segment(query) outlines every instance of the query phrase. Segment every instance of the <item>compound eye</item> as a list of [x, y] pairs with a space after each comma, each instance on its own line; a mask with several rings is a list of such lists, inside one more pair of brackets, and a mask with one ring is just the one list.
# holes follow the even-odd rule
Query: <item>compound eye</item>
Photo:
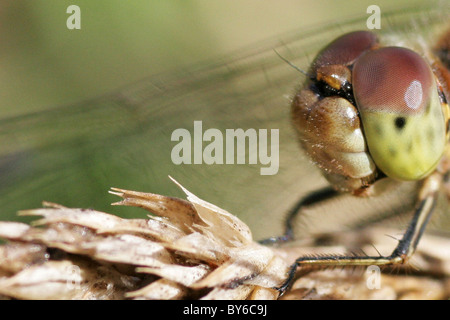
[[375, 34], [367, 31], [356, 31], [343, 35], [335, 40], [327, 46], [320, 52], [312, 65], [312, 73], [315, 74], [315, 72], [318, 68], [330, 65], [340, 65], [347, 66], [351, 64], [364, 52], [376, 46], [378, 42], [378, 40]]
[[409, 49], [396, 47], [388, 47], [366, 52], [354, 64], [352, 79], [354, 97], [363, 125], [365, 136], [370, 153], [376, 165], [388, 176], [401, 180], [419, 180], [435, 169], [445, 149], [445, 118], [431, 69], [422, 57]]
[[359, 58], [354, 65], [352, 80], [354, 91], [354, 95], [358, 105], [360, 112], [369, 111], [378, 111], [382, 110], [388, 112], [402, 114], [415, 114], [422, 113], [427, 106], [432, 92], [433, 82], [433, 76], [429, 67], [423, 58], [409, 49], [396, 47], [387, 47], [368, 52]]

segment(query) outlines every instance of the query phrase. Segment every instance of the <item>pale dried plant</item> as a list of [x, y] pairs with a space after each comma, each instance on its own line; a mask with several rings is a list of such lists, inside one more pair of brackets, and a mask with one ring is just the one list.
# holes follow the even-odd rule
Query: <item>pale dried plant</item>
[[[253, 240], [249, 227], [235, 216], [199, 198], [180, 186], [187, 195], [187, 201], [155, 194], [131, 191], [113, 188], [111, 192], [123, 200], [114, 204], [140, 207], [151, 212], [147, 219], [125, 219], [106, 213], [84, 209], [73, 209], [45, 202], [46, 208], [23, 211], [21, 215], [42, 216], [31, 225], [17, 222], [0, 222], [0, 238], [6, 239], [7, 243], [0, 246], [0, 297], [18, 299], [264, 299], [278, 299], [280, 294], [274, 288], [284, 281], [288, 267], [299, 255], [328, 253], [342, 248], [314, 248], [296, 244], [283, 248], [274, 248], [263, 246]], [[368, 274], [344, 269], [319, 271], [300, 271], [292, 288], [284, 295], [283, 299], [442, 299], [450, 297], [450, 240], [443, 237], [425, 236], [414, 259], [415, 268], [409, 274], [395, 273], [381, 274], [381, 286], [374, 289], [368, 286]], [[368, 229], [346, 240], [359, 244], [363, 250], [373, 250], [373, 246], [382, 251], [384, 246], [392, 248], [392, 239], [383, 235], [393, 230]]]

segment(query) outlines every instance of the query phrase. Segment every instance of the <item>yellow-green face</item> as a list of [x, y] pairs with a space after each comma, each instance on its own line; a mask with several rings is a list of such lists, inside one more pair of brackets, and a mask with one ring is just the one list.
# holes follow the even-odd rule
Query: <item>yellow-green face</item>
[[423, 178], [435, 169], [444, 152], [446, 144], [446, 138], [445, 117], [433, 75], [431, 70], [422, 57], [410, 50], [404, 48], [388, 47], [368, 52], [358, 59], [354, 66], [353, 73], [353, 86], [355, 98], [362, 122], [364, 132], [370, 154], [378, 168], [391, 178], [402, 180], [417, 180]]

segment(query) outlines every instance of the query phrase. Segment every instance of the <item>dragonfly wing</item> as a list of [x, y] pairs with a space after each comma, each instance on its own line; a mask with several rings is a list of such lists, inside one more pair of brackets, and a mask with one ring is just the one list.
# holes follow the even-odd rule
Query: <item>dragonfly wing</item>
[[[233, 57], [187, 70], [179, 70], [171, 74], [151, 77], [107, 95], [75, 104], [11, 118], [0, 119], [0, 184], [2, 219], [13, 219], [16, 210], [38, 207], [43, 200], [57, 202], [67, 206], [88, 207], [123, 214], [124, 210], [109, 207], [109, 202], [116, 200], [106, 193], [110, 186], [177, 196], [183, 195], [169, 179], [169, 174], [200, 197], [242, 217], [253, 229], [257, 238], [281, 233], [283, 215], [297, 199], [313, 189], [326, 185], [325, 181], [299, 148], [289, 120], [289, 99], [305, 77], [280, 59], [275, 51], [305, 71], [317, 52], [327, 43], [343, 32], [366, 28], [366, 16], [342, 23], [320, 26], [286, 35], [241, 52]], [[265, 165], [208, 165], [204, 164], [176, 165], [171, 161], [171, 151], [176, 143], [171, 141], [172, 132], [181, 127], [193, 132], [194, 121], [202, 120], [203, 130], [214, 127], [224, 133], [226, 129], [279, 129], [280, 153], [280, 168], [277, 175], [263, 177], [259, 170]], [[431, 29], [444, 23], [447, 16], [437, 9], [412, 8], [385, 15], [391, 27], [415, 34], [407, 24], [418, 19], [416, 29]], [[381, 211], [377, 204], [367, 203], [361, 207], [363, 211]], [[405, 190], [400, 202], [412, 198]], [[348, 198], [342, 202], [343, 211], [349, 206]], [[360, 219], [360, 211], [350, 224]], [[339, 220], [338, 209], [333, 215]], [[316, 220], [323, 224], [318, 213]]]

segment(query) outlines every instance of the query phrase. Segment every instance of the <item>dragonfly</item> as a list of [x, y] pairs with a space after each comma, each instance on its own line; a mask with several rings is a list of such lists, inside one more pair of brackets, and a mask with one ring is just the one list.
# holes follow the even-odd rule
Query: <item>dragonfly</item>
[[[328, 43], [347, 32], [366, 29], [366, 16], [341, 23], [338, 28], [332, 24], [295, 32], [278, 38], [271, 43], [242, 52], [228, 61], [148, 78], [106, 95], [74, 104], [50, 108], [44, 111], [0, 119], [0, 184], [2, 216], [12, 219], [16, 211], [38, 206], [43, 199], [68, 206], [89, 207], [123, 215], [123, 210], [108, 207], [112, 200], [105, 192], [112, 186], [176, 196], [182, 195], [168, 177], [170, 175], [198, 196], [239, 216], [251, 227], [255, 239], [261, 239], [285, 233], [285, 215], [304, 197], [329, 185], [317, 166], [299, 146], [297, 134], [291, 123], [289, 106], [297, 88], [306, 80], [306, 75], [297, 72], [279, 56], [306, 71], [317, 53]], [[205, 128], [214, 128], [222, 132], [230, 128], [279, 130], [279, 171], [273, 175], [260, 175], [261, 165], [236, 164], [232, 165], [174, 164], [171, 155], [175, 144], [171, 138], [174, 131], [181, 128], [193, 132], [194, 122], [200, 120]], [[330, 232], [359, 228], [368, 224], [386, 221], [398, 216], [408, 217], [415, 205], [418, 186], [416, 182], [400, 182], [390, 191], [375, 197], [361, 199], [346, 193], [338, 198], [324, 196], [303, 214], [290, 221], [296, 237], [304, 237], [325, 231]], [[437, 8], [431, 5], [423, 8], [412, 8], [382, 13], [387, 26], [377, 32], [380, 37], [405, 47], [419, 36], [432, 44], [448, 21], [449, 8]], [[442, 195], [435, 209], [435, 229], [445, 233], [450, 225], [447, 200]]]
[[392, 179], [403, 180], [424, 180], [417, 197], [417, 204], [414, 215], [403, 237], [390, 255], [370, 256], [366, 254], [307, 256], [298, 258], [290, 268], [288, 279], [279, 289], [282, 294], [287, 289], [298, 267], [315, 265], [324, 266], [366, 266], [404, 264], [411, 258], [434, 210], [441, 185], [448, 182], [450, 171], [448, 163], [448, 143], [450, 135], [449, 80], [448, 42], [450, 31], [446, 31], [429, 60], [407, 48], [395, 46], [382, 46], [374, 33], [365, 31], [356, 31], [344, 35], [333, 41], [318, 54], [311, 66], [305, 86], [297, 93], [292, 102], [292, 117], [302, 146], [321, 169], [332, 187], [312, 193], [300, 202], [288, 219], [285, 236], [274, 239], [274, 242], [289, 240], [292, 236], [290, 221], [302, 207], [333, 196], [338, 196], [340, 192], [350, 192], [356, 195], [376, 195], [384, 185]]

